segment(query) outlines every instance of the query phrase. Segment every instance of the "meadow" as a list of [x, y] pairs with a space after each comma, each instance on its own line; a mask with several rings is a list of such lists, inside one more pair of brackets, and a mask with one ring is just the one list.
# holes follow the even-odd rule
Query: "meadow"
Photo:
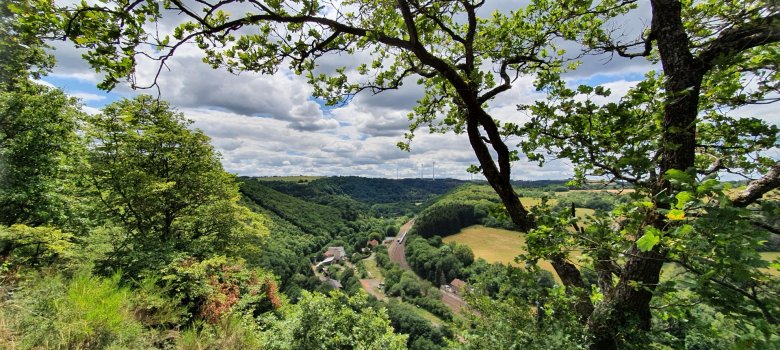
[[[525, 234], [519, 232], [501, 229], [487, 227], [480, 225], [476, 225], [464, 229], [457, 234], [446, 237], [442, 240], [446, 243], [453, 242], [469, 246], [473, 251], [476, 258], [481, 258], [491, 263], [496, 262], [517, 266], [521, 265], [514, 261], [518, 255], [525, 253]], [[552, 265], [546, 261], [539, 261], [539, 266], [544, 269], [549, 271], [554, 272]]]

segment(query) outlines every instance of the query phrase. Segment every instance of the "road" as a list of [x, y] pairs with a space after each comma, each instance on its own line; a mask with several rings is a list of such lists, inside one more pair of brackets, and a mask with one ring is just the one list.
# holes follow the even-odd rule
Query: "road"
[[[414, 223], [414, 218], [403, 225], [399, 231], [399, 233], [393, 241], [388, 249], [388, 253], [391, 260], [399, 264], [404, 269], [412, 271], [405, 257], [405, 244], [408, 239], [407, 239], [406, 235], [413, 225]], [[460, 313], [463, 308], [466, 307], [466, 303], [461, 297], [456, 294], [445, 291], [442, 291], [442, 300], [453, 312]], [[398, 239], [402, 237], [404, 238], [402, 242], [398, 244]]]
[[[397, 263], [404, 269], [410, 270], [410, 267], [405, 257], [405, 244], [407, 240], [406, 235], [413, 225], [414, 223], [414, 218], [406, 223], [400, 228], [399, 233], [393, 241], [388, 249], [388, 253], [390, 260]], [[401, 243], [398, 243], [398, 240], [403, 237], [404, 238]]]

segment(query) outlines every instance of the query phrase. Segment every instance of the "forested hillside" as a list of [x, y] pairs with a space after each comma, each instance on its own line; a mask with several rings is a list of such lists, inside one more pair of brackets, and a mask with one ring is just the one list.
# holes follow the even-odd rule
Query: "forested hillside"
[[366, 177], [325, 177], [302, 183], [286, 181], [275, 181], [271, 178], [264, 182], [267, 186], [290, 195], [338, 208], [345, 212], [349, 212], [357, 207], [368, 209], [377, 216], [410, 216], [417, 212], [433, 199], [464, 183], [464, 181], [452, 179], [401, 179], [367, 178]]

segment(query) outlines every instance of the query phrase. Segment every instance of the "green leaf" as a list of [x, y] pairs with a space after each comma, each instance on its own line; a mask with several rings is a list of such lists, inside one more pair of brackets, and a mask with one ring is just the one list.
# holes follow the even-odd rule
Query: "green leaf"
[[645, 252], [652, 250], [654, 246], [660, 242], [660, 231], [653, 227], [646, 227], [643, 236], [639, 238], [636, 242], [637, 247], [640, 251]]
[[675, 196], [677, 200], [677, 205], [676, 203], [675, 208], [679, 209], [683, 209], [686, 205], [689, 202], [694, 201], [695, 197], [692, 193], [687, 191], [684, 191], [679, 193]]
[[676, 230], [678, 235], [680, 236], [684, 236], [689, 234], [693, 232], [693, 226], [689, 224], [686, 224], [681, 226]]
[[666, 179], [670, 181], [675, 181], [681, 183], [693, 183], [693, 177], [688, 173], [680, 170], [674, 169], [669, 169], [665, 174]]

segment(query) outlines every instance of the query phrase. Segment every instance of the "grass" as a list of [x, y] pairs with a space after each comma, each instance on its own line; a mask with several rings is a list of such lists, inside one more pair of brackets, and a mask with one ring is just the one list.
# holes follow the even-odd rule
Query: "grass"
[[[469, 246], [472, 250], [476, 258], [482, 258], [491, 263], [496, 262], [518, 266], [514, 259], [519, 255], [525, 253], [525, 234], [514, 231], [492, 228], [479, 225], [475, 225], [462, 230], [457, 234], [443, 238], [445, 243], [455, 242]], [[557, 277], [551, 264], [545, 260], [541, 260], [537, 263], [541, 268], [550, 271]], [[579, 256], [576, 252], [572, 252], [573, 257]]]
[[368, 258], [363, 260], [363, 263], [365, 267], [371, 278], [382, 280], [382, 274], [380, 270], [377, 265], [375, 258], [375, 255], [372, 254], [372, 256]]
[[[770, 262], [780, 259], [780, 252], [761, 252], [760, 254], [762, 258], [763, 259]], [[780, 277], [780, 270], [779, 270], [773, 268], [769, 268], [764, 270], [764, 271], [773, 276]]]
[[408, 305], [414, 310], [415, 310], [415, 313], [432, 323], [433, 325], [438, 327], [444, 323], [444, 321], [443, 321], [435, 315], [424, 309], [408, 303], [399, 301], [398, 302]]

